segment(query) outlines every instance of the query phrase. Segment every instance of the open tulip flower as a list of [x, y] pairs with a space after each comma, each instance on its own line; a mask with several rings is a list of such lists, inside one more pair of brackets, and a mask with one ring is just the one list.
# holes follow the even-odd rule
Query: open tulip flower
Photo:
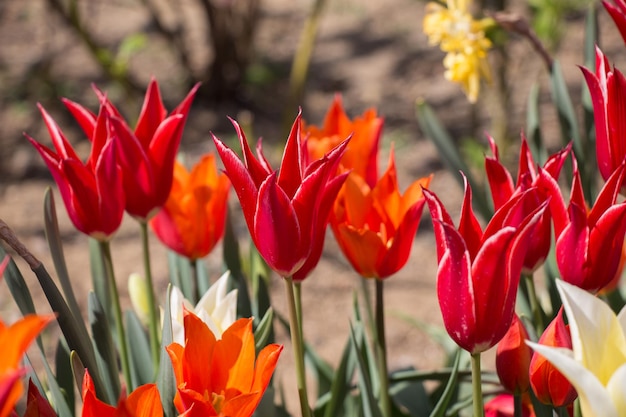
[[585, 290], [595, 292], [599, 291], [611, 282], [619, 269], [626, 230], [626, 203], [615, 204], [625, 173], [625, 166], [621, 165], [609, 178], [600, 192], [592, 209], [588, 210], [584, 197], [579, 172], [575, 169], [569, 205], [566, 209], [558, 184], [551, 176], [543, 173], [541, 183], [551, 193], [550, 208], [553, 217], [556, 240], [556, 260], [562, 279]]
[[[490, 144], [493, 156], [485, 158], [485, 168], [495, 209], [499, 209], [512, 199], [514, 194], [522, 192], [536, 185], [539, 179], [539, 172], [525, 137], [522, 134], [517, 179], [514, 185], [510, 172], [500, 163], [498, 149], [493, 138], [489, 137]], [[550, 210], [545, 210], [533, 234], [531, 243], [524, 260], [523, 272], [529, 274], [536, 270], [545, 260], [550, 250], [552, 229]], [[542, 169], [557, 181], [564, 163], [571, 150], [571, 145], [557, 153], [550, 156], [544, 165]], [[550, 197], [549, 193], [542, 192], [538, 189], [533, 200], [528, 200], [527, 203], [538, 207]]]
[[10, 415], [13, 407], [22, 396], [23, 389], [21, 378], [25, 371], [21, 366], [21, 359], [31, 343], [49, 322], [55, 319], [53, 315], [40, 316], [34, 315], [28, 315], [9, 326], [5, 324], [0, 320], [0, 417], [6, 417]]
[[536, 353], [542, 355], [567, 377], [578, 393], [583, 417], [621, 417], [626, 415], [626, 308], [616, 316], [609, 306], [593, 295], [575, 286], [562, 281], [557, 281], [557, 285], [569, 323], [573, 349], [556, 348], [532, 343], [530, 345]]
[[437, 276], [437, 294], [446, 330], [458, 345], [472, 354], [483, 352], [498, 343], [508, 330], [512, 320], [523, 260], [530, 242], [531, 235], [539, 219], [543, 215], [544, 205], [524, 213], [524, 201], [531, 189], [515, 197], [513, 201], [499, 209], [483, 233], [471, 207], [471, 189], [466, 180], [459, 229], [455, 228], [453, 221], [443, 205], [433, 192], [423, 190], [430, 210], [437, 244], [438, 269]]
[[[507, 393], [505, 394], [501, 394], [488, 401], [484, 406], [485, 417], [517, 417], [519, 416], [515, 413], [514, 398], [512, 394]], [[530, 397], [527, 394], [522, 397], [522, 412], [520, 417], [535, 417], [536, 415], [534, 411]]]
[[380, 139], [384, 122], [383, 118], [378, 117], [374, 109], [366, 110], [362, 115], [351, 120], [346, 114], [341, 101], [341, 96], [337, 94], [334, 99], [326, 115], [323, 126], [319, 128], [313, 125], [306, 125], [303, 121], [302, 137], [305, 141], [309, 156], [313, 160], [320, 159], [333, 148], [341, 143], [345, 138], [350, 137], [350, 141], [340, 163], [340, 170], [349, 170], [365, 179], [366, 183], [373, 188], [378, 179], [378, 164], [377, 164]]
[[254, 157], [243, 132], [237, 123], [233, 122], [243, 150], [243, 161], [217, 138], [213, 137], [227, 174], [238, 196], [247, 225], [258, 251], [270, 267], [283, 277], [293, 277], [295, 281], [303, 280], [318, 262], [322, 252], [324, 233], [332, 205], [348, 173], [335, 176], [339, 161], [346, 149], [347, 141], [341, 143], [322, 158], [307, 164], [307, 156], [303, 145], [300, 141], [301, 117], [299, 113], [294, 123], [285, 147], [280, 170], [274, 171], [263, 154], [260, 142], [257, 147], [258, 159]]
[[175, 162], [173, 183], [169, 197], [160, 211], [151, 219], [150, 224], [157, 237], [169, 248], [182, 255], [194, 260], [206, 256], [212, 250], [222, 237], [224, 232], [227, 210], [228, 193], [230, 188], [230, 183], [225, 174], [218, 174], [214, 155], [208, 153], [196, 164], [190, 173], [180, 162]]
[[432, 176], [416, 180], [402, 195], [399, 190], [393, 151], [390, 156], [388, 169], [372, 188], [366, 183], [365, 179], [355, 173], [351, 173], [336, 201], [330, 221], [336, 239], [343, 252], [357, 272], [364, 277], [386, 278], [399, 270], [407, 261], [420, 220], [425, 201], [422, 190], [428, 187]]
[[85, 370], [83, 381], [82, 391], [83, 407], [81, 417], [163, 417], [163, 410], [159, 392], [157, 387], [154, 383], [142, 385], [134, 390], [130, 395], [123, 394], [115, 407], [102, 401], [97, 398], [93, 382], [89, 374], [88, 370]]
[[[198, 83], [187, 96], [169, 116], [163, 104], [157, 82], [153, 78], [148, 87], [143, 105], [135, 130], [131, 130], [119, 112], [103, 93], [96, 89], [96, 92], [110, 113], [110, 122], [114, 130], [117, 141], [118, 163], [123, 172], [123, 186], [126, 197], [126, 211], [131, 215], [143, 220], [149, 219], [167, 200], [172, 184], [175, 157], [182, 137], [183, 129], [192, 102], [199, 85]], [[96, 118], [89, 110], [76, 103], [65, 99], [65, 104], [88, 135], [95, 127]]]
[[[533, 354], [530, 364], [529, 372], [530, 382], [533, 390], [538, 400], [545, 404], [551, 405], [555, 407], [562, 407], [572, 404], [577, 397], [576, 391], [572, 385], [561, 372], [556, 369], [553, 364], [547, 361], [545, 357], [539, 354]], [[563, 321], [562, 307], [557, 315], [544, 331], [538, 341], [541, 345], [568, 349], [572, 349], [572, 341], [569, 328]]]
[[55, 152], [26, 135], [27, 138], [39, 153], [46, 164], [58, 186], [70, 219], [78, 230], [98, 240], [107, 240], [120, 227], [124, 211], [125, 197], [122, 182], [122, 173], [117, 163], [116, 152], [116, 141], [112, 140], [114, 135], [109, 120], [109, 110], [102, 102], [98, 116], [93, 116], [88, 128], [81, 123], [88, 138], [92, 143], [90, 155], [86, 163], [82, 162], [66, 138], [57, 124], [41, 105], [38, 106], [40, 110], [56, 151]]
[[255, 344], [252, 326], [252, 319], [239, 319], [224, 332], [218, 341], [207, 325], [199, 318], [189, 311], [185, 311], [184, 322], [186, 346], [174, 343], [166, 347], [171, 359], [178, 388], [175, 404], [179, 412], [186, 412], [185, 416], [196, 417], [224, 416], [235, 417], [250, 417], [258, 405], [269, 383], [283, 346], [272, 344], [263, 348], [255, 359]]

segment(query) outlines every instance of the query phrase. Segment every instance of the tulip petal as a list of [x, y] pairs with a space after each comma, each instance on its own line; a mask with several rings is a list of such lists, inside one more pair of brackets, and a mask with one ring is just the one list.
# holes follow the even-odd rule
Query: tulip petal
[[[251, 150], [244, 132], [236, 121], [232, 119], [230, 120], [234, 127], [242, 148], [243, 158], [245, 168], [255, 185], [255, 189], [259, 188], [261, 184], [272, 172], [267, 165], [260, 162], [254, 156]], [[227, 172], [229, 172], [229, 168], [223, 160]], [[216, 137], [214, 135], [213, 137], [215, 142]], [[260, 141], [259, 143], [259, 153], [260, 151]], [[224, 160], [224, 156], [221, 157]]]
[[569, 321], [573, 350], [576, 354], [575, 358], [584, 367], [594, 374], [602, 385], [606, 385], [611, 377], [612, 373], [621, 365], [626, 363], [626, 339], [619, 321], [609, 306], [593, 295], [575, 286], [563, 281], [557, 281], [557, 286]]
[[437, 196], [432, 192], [425, 188], [423, 191], [425, 199], [428, 205], [432, 221], [437, 247], [437, 252], [438, 262], [440, 261], [447, 249], [447, 241], [443, 225], [446, 224], [453, 226], [454, 224], [448, 212]]
[[476, 257], [481, 246], [481, 242], [483, 239], [483, 232], [477, 219], [473, 211], [472, 204], [472, 193], [471, 186], [463, 173], [464, 183], [464, 197], [461, 212], [458, 230], [464, 240], [472, 260]]
[[607, 390], [612, 400], [613, 404], [617, 410], [619, 416], [623, 416], [626, 415], [626, 397], [625, 393], [626, 381], [626, 364], [623, 364], [615, 371], [610, 380], [607, 386]]
[[291, 129], [285, 146], [280, 169], [278, 176], [277, 183], [291, 200], [303, 181], [302, 176], [304, 172], [303, 150], [300, 143], [301, 119], [301, 111], [300, 109]]
[[[254, 217], [256, 209], [258, 192], [258, 188], [252, 175], [236, 154], [229, 148], [224, 145], [216, 136], [212, 135], [214, 143], [224, 165], [226, 173], [232, 184], [233, 188], [237, 194], [248, 228], [252, 232], [254, 230]], [[242, 143], [247, 143], [244, 138]], [[244, 132], [237, 132], [242, 135]], [[237, 129], [236, 122], [233, 121]], [[253, 157], [252, 160], [256, 162]]]
[[155, 132], [167, 115], [167, 111], [163, 104], [158, 84], [153, 77], [148, 86], [135, 130], [135, 135], [145, 150], [149, 147]]
[[97, 118], [95, 114], [88, 109], [77, 103], [65, 98], [60, 99], [66, 107], [70, 112], [74, 118], [79, 124], [88, 139], [89, 138], [91, 141], [94, 136], [94, 132]]
[[258, 205], [254, 217], [253, 237], [256, 246], [263, 258], [282, 276], [290, 276], [301, 267], [310, 251], [310, 234], [303, 234], [298, 217], [291, 202], [285, 192], [278, 186], [275, 172], [262, 183], [258, 193]]
[[609, 393], [594, 375], [574, 358], [571, 350], [544, 346], [535, 343], [527, 342], [532, 349], [537, 353], [542, 355], [552, 363], [572, 384], [578, 392], [582, 414], [586, 417], [620, 417], [615, 407], [612, 403]]
[[471, 260], [462, 236], [454, 227], [441, 222], [441, 231], [445, 240], [445, 251], [439, 262], [439, 267], [437, 275], [437, 294], [445, 326], [449, 335], [454, 339], [456, 343], [464, 349], [472, 352], [475, 346], [473, 333], [476, 327], [475, 297], [471, 273]]
[[588, 265], [589, 231], [586, 221], [586, 215], [584, 209], [574, 204], [569, 208], [570, 218], [570, 222], [559, 235], [556, 244], [556, 257], [559, 270], [563, 279], [568, 282], [580, 286], [584, 284], [586, 273], [585, 265]]

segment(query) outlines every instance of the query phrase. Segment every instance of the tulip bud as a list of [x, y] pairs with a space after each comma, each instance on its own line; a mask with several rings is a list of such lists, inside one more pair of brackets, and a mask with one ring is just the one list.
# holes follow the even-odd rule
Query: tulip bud
[[531, 348], [524, 342], [529, 339], [528, 334], [523, 324], [515, 314], [513, 320], [509, 329], [498, 345], [496, 353], [496, 369], [501, 383], [503, 387], [514, 394], [519, 394], [528, 391], [530, 385], [529, 376], [529, 370], [531, 355]]
[[134, 311], [142, 324], [147, 325], [149, 318], [149, 301], [145, 289], [146, 288], [145, 279], [137, 273], [133, 273], [129, 275], [128, 285], [128, 289], [131, 302]]
[[[536, 396], [542, 403], [551, 405], [555, 407], [562, 407], [570, 404], [577, 398], [577, 393], [569, 381], [549, 362], [542, 355], [534, 354], [531, 360], [529, 373], [531, 386]], [[562, 315], [563, 307], [545, 330], [538, 342], [539, 344], [553, 347], [572, 348], [571, 336], [569, 330], [569, 326], [565, 325]]]

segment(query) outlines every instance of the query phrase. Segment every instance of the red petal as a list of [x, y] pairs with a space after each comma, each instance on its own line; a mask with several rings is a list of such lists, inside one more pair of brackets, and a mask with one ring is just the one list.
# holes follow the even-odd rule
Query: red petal
[[483, 233], [479, 223], [475, 216], [472, 206], [472, 192], [471, 187], [467, 179], [462, 172], [465, 186], [464, 198], [461, 210], [460, 221], [458, 230], [463, 238], [468, 249], [471, 259], [475, 258], [481, 246], [481, 242], [483, 238]]
[[436, 240], [438, 262], [440, 261], [447, 249], [447, 241], [443, 225], [447, 224], [454, 228], [454, 224], [450, 216], [441, 202], [433, 192], [427, 189], [423, 189], [424, 196], [429, 208]]
[[437, 293], [440, 307], [447, 332], [458, 345], [469, 352], [473, 352], [475, 347], [475, 334], [477, 325], [475, 307], [475, 298], [471, 272], [470, 257], [462, 237], [453, 226], [436, 221], [441, 224], [441, 235], [445, 240], [445, 251], [440, 259], [437, 277]]
[[[277, 185], [276, 174], [272, 174], [260, 187], [258, 195], [258, 203], [254, 218], [253, 237], [258, 250], [269, 266], [282, 276], [290, 276], [301, 267], [310, 252], [311, 244], [311, 234], [304, 234], [293, 206], [286, 193]], [[311, 225], [307, 225], [305, 230], [310, 231]]]
[[154, 134], [161, 123], [165, 119], [167, 112], [163, 104], [158, 84], [154, 78], [152, 78], [149, 84], [135, 130], [135, 134], [142, 145], [142, 147], [147, 149], [153, 139]]
[[589, 247], [588, 254], [591, 267], [587, 274], [587, 279], [583, 288], [589, 291], [598, 291], [609, 283], [615, 275], [619, 267], [626, 230], [626, 202], [618, 205], [613, 206], [604, 213], [592, 229], [589, 238]]
[[556, 256], [557, 264], [563, 280], [574, 285], [580, 286], [584, 279], [586, 273], [585, 266], [588, 262], [589, 232], [585, 210], [574, 203], [569, 209], [570, 221], [567, 227], [559, 234], [556, 243]]
[[94, 130], [96, 123], [96, 115], [92, 112], [81, 105], [77, 103], [67, 99], [63, 98], [61, 100], [79, 124], [86, 136], [91, 141], [94, 135]]
[[277, 180], [278, 184], [284, 191], [291, 200], [299, 188], [302, 181], [302, 176], [304, 172], [304, 164], [302, 150], [300, 143], [301, 112], [300, 110], [293, 124], [285, 147]]

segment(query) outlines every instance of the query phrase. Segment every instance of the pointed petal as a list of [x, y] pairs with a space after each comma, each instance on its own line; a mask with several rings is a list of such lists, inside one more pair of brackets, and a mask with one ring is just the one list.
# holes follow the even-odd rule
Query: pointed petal
[[73, 101], [63, 98], [61, 100], [66, 107], [72, 114], [74, 118], [79, 124], [86, 136], [91, 141], [94, 135], [94, 130], [96, 123], [96, 115], [92, 112], [86, 108], [79, 104]]
[[302, 176], [304, 172], [303, 159], [300, 143], [301, 114], [300, 110], [293, 124], [288, 138], [285, 147], [277, 180], [278, 184], [284, 191], [291, 200], [303, 181]]
[[167, 111], [163, 104], [158, 84], [154, 78], [152, 78], [147, 89], [143, 104], [134, 133], [142, 145], [145, 150], [149, 147], [155, 132], [167, 115]]
[[[301, 267], [310, 251], [310, 235], [304, 235], [296, 213], [292, 204], [285, 192], [278, 186], [275, 172], [262, 183], [258, 193], [258, 205], [254, 217], [253, 238], [259, 252], [272, 268], [282, 276], [290, 276]], [[286, 248], [290, 248], [287, 252]]]
[[479, 223], [474, 213], [472, 206], [472, 192], [470, 184], [464, 174], [462, 172], [465, 186], [464, 197], [461, 210], [460, 221], [458, 230], [465, 242], [472, 260], [475, 258], [481, 246], [481, 242], [483, 238], [483, 233]]
[[444, 206], [438, 198], [433, 192], [425, 188], [423, 191], [425, 199], [428, 205], [430, 214], [432, 221], [437, 247], [437, 252], [438, 262], [440, 261], [447, 249], [447, 240], [445, 236], [445, 231], [443, 227], [444, 224], [448, 224], [449, 226], [454, 227], [454, 224], [450, 216]]

